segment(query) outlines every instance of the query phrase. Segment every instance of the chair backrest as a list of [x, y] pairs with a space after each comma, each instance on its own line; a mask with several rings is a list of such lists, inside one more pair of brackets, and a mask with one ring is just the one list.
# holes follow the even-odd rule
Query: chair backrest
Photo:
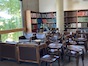
[[37, 39], [45, 39], [46, 37], [47, 36], [43, 33], [37, 33], [36, 35]]
[[25, 33], [24, 35], [26, 39], [30, 39], [33, 35], [35, 33]]

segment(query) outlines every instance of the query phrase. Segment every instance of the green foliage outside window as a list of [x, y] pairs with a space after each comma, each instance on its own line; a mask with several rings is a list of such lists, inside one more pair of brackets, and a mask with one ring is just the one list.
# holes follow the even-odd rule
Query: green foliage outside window
[[[7, 30], [19, 28], [22, 28], [22, 21], [21, 14], [20, 1], [18, 0], [0, 0], [0, 30]], [[12, 34], [11, 33], [9, 34], [2, 34], [1, 37], [2, 41], [4, 41], [9, 38], [9, 37], [12, 37], [12, 39], [17, 41], [19, 36], [22, 35], [22, 32], [16, 32], [12, 33]], [[11, 35], [11, 36], [9, 35], [11, 34]]]

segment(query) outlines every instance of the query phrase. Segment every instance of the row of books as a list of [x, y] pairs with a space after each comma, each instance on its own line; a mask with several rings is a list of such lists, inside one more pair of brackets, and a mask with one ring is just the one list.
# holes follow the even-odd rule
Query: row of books
[[36, 25], [32, 25], [32, 29], [37, 29], [39, 27]]
[[72, 24], [64, 25], [66, 28], [76, 28], [76, 23], [70, 23]]
[[56, 19], [31, 19], [31, 22], [34, 24], [42, 23], [46, 23], [51, 22], [56, 23]]
[[81, 27], [83, 28], [88, 27], [88, 23], [85, 23], [81, 24]]
[[32, 25], [32, 29], [38, 29], [42, 27], [42, 24], [34, 24], [36, 25]]
[[88, 22], [88, 17], [80, 17], [76, 20], [78, 20], [78, 22]]
[[31, 18], [55, 18], [56, 17], [56, 13], [48, 13], [50, 14], [44, 13], [31, 13]]
[[88, 16], [88, 11], [80, 11], [78, 12], [65, 12], [64, 14], [65, 18], [67, 15], [67, 17], [76, 16]]
[[34, 25], [35, 24], [37, 23], [37, 19], [31, 19], [31, 21]]
[[88, 24], [86, 23], [78, 23], [78, 25], [75, 24], [77, 23], [73, 23], [71, 24], [65, 25], [66, 28], [70, 28], [68, 27], [72, 28], [76, 28], [76, 27], [80, 28], [84, 28], [88, 27]]
[[77, 13], [75, 12], [65, 12], [64, 15], [66, 17], [77, 16]]
[[31, 18], [41, 18], [41, 14], [37, 13], [31, 13]]
[[[41, 28], [42, 26], [42, 24], [37, 24], [39, 25], [32, 25], [32, 30], [35, 30], [36, 28], [36, 30]], [[56, 24], [47, 24], [47, 27], [51, 28], [55, 28], [56, 26]]]
[[65, 19], [65, 22], [77, 22], [77, 18], [68, 18], [70, 19]]
[[48, 24], [46, 25], [50, 28], [56, 28], [56, 24]]
[[79, 11], [77, 14], [77, 16], [88, 16], [88, 11]]
[[50, 13], [48, 14], [41, 14], [41, 17], [44, 18], [55, 18], [56, 17], [56, 13]]

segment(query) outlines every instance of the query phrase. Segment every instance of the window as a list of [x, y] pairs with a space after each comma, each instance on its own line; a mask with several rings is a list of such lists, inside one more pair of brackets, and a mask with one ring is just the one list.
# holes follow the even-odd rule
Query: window
[[[19, 29], [23, 28], [23, 27], [22, 23], [23, 25], [22, 21], [21, 14], [20, 1], [18, 0], [0, 0], [0, 31], [1, 31], [5, 30], [3, 31], [7, 30]], [[12, 40], [17, 40], [18, 39], [17, 36], [22, 35], [22, 33], [18, 34], [20, 33], [18, 32], [9, 33], [8, 30], [6, 35], [6, 32], [4, 35], [4, 31], [2, 35], [1, 33], [1, 37], [2, 41], [4, 41], [10, 37], [11, 38], [12, 36]], [[10, 30], [10, 32], [11, 32], [11, 31]], [[7, 38], [7, 36], [8, 36], [8, 37]], [[13, 38], [14, 37], [16, 38]]]
[[3, 42], [10, 41], [18, 41], [20, 39], [18, 37], [22, 35], [22, 32], [10, 32], [12, 33], [3, 34], [1, 35], [1, 39]]

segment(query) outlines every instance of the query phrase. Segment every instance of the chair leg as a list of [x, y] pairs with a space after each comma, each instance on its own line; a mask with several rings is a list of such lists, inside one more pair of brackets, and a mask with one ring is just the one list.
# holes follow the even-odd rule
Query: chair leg
[[39, 61], [38, 66], [41, 66], [41, 62], [40, 63]]
[[76, 66], [80, 65], [79, 64], [79, 56], [77, 56], [76, 59]]
[[66, 58], [65, 60], [66, 55], [64, 53], [63, 57], [62, 62], [63, 60], [62, 66], [66, 65], [65, 64]]
[[46, 61], [46, 66], [47, 66], [47, 62]]
[[60, 66], [60, 59], [58, 59], [58, 66]]
[[52, 63], [50, 63], [50, 66], [52, 66]]
[[84, 66], [84, 50], [82, 50], [82, 56], [81, 54], [82, 62], [83, 66]]
[[38, 66], [42, 66], [41, 65], [43, 61], [40, 60]]
[[87, 54], [87, 42], [84, 43], [84, 44], [86, 52]]
[[84, 57], [85, 56], [81, 55], [82, 61], [83, 66], [84, 66]]
[[69, 55], [69, 63], [71, 59], [71, 58]]

